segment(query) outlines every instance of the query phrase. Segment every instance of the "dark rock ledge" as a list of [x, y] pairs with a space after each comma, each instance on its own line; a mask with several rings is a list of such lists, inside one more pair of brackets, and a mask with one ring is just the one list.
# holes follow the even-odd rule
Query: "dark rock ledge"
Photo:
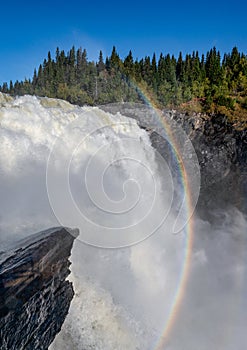
[[30, 236], [16, 243], [6, 251], [0, 253], [0, 349], [23, 350], [21, 349], [43, 350], [47, 349], [54, 339], [56, 334], [60, 331], [61, 327], [68, 312], [70, 304], [74, 294], [72, 283], [65, 279], [70, 274], [69, 266], [71, 264], [68, 259], [71, 253], [73, 242], [80, 231], [59, 227], [46, 230]]

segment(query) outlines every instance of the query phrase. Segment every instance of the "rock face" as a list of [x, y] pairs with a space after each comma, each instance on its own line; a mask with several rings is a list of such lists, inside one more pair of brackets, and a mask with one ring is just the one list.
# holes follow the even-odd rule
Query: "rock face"
[[199, 212], [213, 210], [216, 208], [220, 208], [224, 209], [234, 207], [239, 208], [242, 212], [247, 213], [246, 201], [247, 195], [247, 129], [237, 130], [234, 125], [227, 121], [226, 117], [218, 115], [207, 116], [195, 114], [190, 116], [182, 114], [174, 111], [172, 117], [179, 123], [180, 123], [189, 136], [196, 151], [200, 166], [201, 172], [201, 191], [199, 203]]
[[5, 252], [1, 252], [0, 257], [0, 350], [6, 350], [37, 349], [42, 350], [46, 350], [60, 330], [66, 316], [68, 312], [69, 306], [74, 294], [72, 283], [66, 280], [70, 272], [69, 268], [70, 264], [68, 259], [70, 255], [74, 239], [78, 234], [78, 230], [71, 230], [60, 227], [61, 228], [53, 228], [33, 235], [16, 243]]
[[[202, 216], [209, 218], [216, 208], [226, 209], [228, 207], [234, 206], [247, 213], [246, 203], [247, 193], [247, 129], [237, 130], [224, 116], [196, 114], [189, 115], [175, 111], [168, 111], [163, 111], [163, 116], [175, 121], [178, 125], [182, 127], [190, 139], [193, 145], [199, 161], [201, 176], [201, 186], [200, 195], [197, 207], [198, 213]], [[169, 159], [170, 148], [168, 144], [161, 135], [161, 131], [163, 127], [153, 109], [141, 104], [121, 103], [123, 104], [113, 104], [99, 107], [113, 114], [119, 112], [128, 117], [136, 119], [141, 127], [145, 129], [149, 132], [152, 144], [165, 159]]]

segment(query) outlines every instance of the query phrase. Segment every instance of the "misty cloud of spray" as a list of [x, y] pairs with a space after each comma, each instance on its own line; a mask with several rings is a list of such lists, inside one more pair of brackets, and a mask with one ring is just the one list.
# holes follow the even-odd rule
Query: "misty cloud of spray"
[[[78, 349], [153, 349], [164, 329], [179, 282], [185, 256], [186, 234], [184, 230], [176, 235], [171, 233], [178, 211], [173, 201], [174, 192], [182, 204], [184, 194], [176, 194], [176, 183], [168, 164], [153, 150], [147, 133], [139, 128], [136, 122], [120, 115], [115, 116], [91, 107], [78, 108], [63, 101], [26, 96], [7, 102], [3, 98], [0, 117], [2, 148], [0, 158], [1, 182], [0, 186], [1, 196], [0, 228], [1, 242], [6, 242], [47, 227], [63, 224], [70, 226], [80, 226], [81, 234], [74, 247], [72, 257], [72, 278], [76, 291], [70, 312], [61, 331], [51, 348], [58, 349]], [[215, 322], [222, 321], [220, 317], [214, 317], [237, 296], [240, 301], [244, 283], [236, 282], [236, 270], [241, 277], [245, 276], [245, 263], [242, 255], [236, 254], [240, 245], [245, 246], [243, 235], [246, 222], [242, 214], [234, 210], [235, 220], [229, 220], [233, 213], [227, 213], [228, 223], [224, 228], [213, 228], [206, 222], [195, 220], [195, 245], [192, 255], [191, 276], [180, 315], [173, 329], [174, 335], [166, 347], [173, 350], [182, 348], [204, 349], [220, 338]], [[235, 288], [225, 288], [225, 275], [228, 270], [229, 282], [236, 283]], [[213, 299], [217, 300], [223, 295], [218, 308], [208, 308]], [[235, 259], [231, 259], [231, 241], [235, 242]], [[112, 247], [129, 246], [121, 249], [103, 249], [96, 246]], [[218, 349], [232, 349], [228, 343]], [[238, 327], [241, 321], [237, 320], [231, 323]], [[236, 315], [243, 319], [244, 314], [236, 311]], [[221, 251], [219, 260], [214, 257], [219, 254], [217, 248]], [[129, 232], [125, 226], [127, 218]], [[148, 221], [141, 222], [149, 215]], [[239, 326], [242, 339], [244, 335]], [[150, 202], [155, 204], [150, 209]], [[211, 284], [215, 288], [210, 291]]]

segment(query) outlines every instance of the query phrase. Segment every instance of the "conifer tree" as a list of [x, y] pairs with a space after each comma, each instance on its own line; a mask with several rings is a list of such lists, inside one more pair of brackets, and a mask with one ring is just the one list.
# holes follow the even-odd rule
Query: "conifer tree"
[[100, 49], [99, 55], [99, 59], [97, 65], [97, 71], [99, 75], [102, 71], [106, 70], [105, 69], [105, 66], [103, 58], [103, 54], [101, 50]]
[[131, 50], [130, 50], [128, 55], [126, 57], [123, 63], [124, 67], [124, 72], [127, 77], [133, 77], [134, 75], [134, 62]]

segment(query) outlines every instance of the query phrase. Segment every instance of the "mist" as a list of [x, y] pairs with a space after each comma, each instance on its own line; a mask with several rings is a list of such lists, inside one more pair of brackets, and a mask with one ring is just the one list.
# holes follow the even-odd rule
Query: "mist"
[[[73, 281], [75, 293], [69, 312], [61, 331], [49, 349], [131, 349], [193, 349], [243, 349], [247, 339], [245, 327], [247, 303], [244, 297], [246, 292], [246, 243], [247, 222], [245, 214], [233, 207], [225, 211], [220, 209], [214, 213], [216, 219], [213, 223], [200, 219], [195, 212], [189, 223], [184, 222], [184, 229], [177, 234], [173, 234], [173, 226], [178, 214], [176, 201], [183, 202], [183, 195], [172, 176], [168, 164], [162, 160], [152, 147], [147, 131], [140, 129], [136, 121], [120, 115], [115, 116], [92, 107], [77, 107], [63, 101], [27, 96], [11, 99], [1, 95], [0, 123], [1, 146], [0, 159], [0, 241], [2, 248], [13, 241], [45, 228], [62, 225], [80, 228], [80, 236], [75, 242], [71, 258], [72, 264], [69, 279]], [[183, 297], [170, 332], [166, 332], [166, 328], [178, 289]], [[186, 260], [187, 228], [193, 224], [193, 243], [190, 260]], [[189, 274], [185, 288], [181, 290], [180, 282], [184, 264], [188, 265]], [[166, 337], [161, 341], [162, 333]]]

